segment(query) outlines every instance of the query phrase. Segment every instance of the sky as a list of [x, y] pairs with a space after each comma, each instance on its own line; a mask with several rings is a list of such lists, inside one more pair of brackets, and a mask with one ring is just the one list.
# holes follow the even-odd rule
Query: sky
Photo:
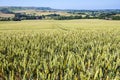
[[50, 7], [56, 9], [120, 9], [120, 0], [0, 0], [0, 6], [24, 6], [39, 7]]

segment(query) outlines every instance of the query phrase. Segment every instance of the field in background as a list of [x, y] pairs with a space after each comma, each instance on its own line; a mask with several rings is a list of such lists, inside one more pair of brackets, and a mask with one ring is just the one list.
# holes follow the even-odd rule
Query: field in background
[[14, 17], [14, 14], [7, 14], [0, 12], [0, 17]]
[[54, 14], [58, 14], [62, 16], [68, 16], [72, 15], [72, 14], [62, 11], [49, 11], [37, 10], [23, 10], [19, 11], [15, 11], [15, 13], [20, 13], [33, 14], [37, 16], [47, 15]]
[[103, 29], [108, 30], [106, 31], [113, 29], [111, 30], [115, 29], [113, 30], [119, 30], [120, 26], [120, 21], [112, 21], [111, 19], [111, 21], [95, 19], [93, 20], [82, 19], [80, 20], [61, 20], [63, 21], [59, 20], [27, 20], [18, 22], [16, 21], [0, 21], [0, 32], [3, 31], [19, 31], [20, 29], [21, 33], [23, 31], [36, 31], [49, 30], [53, 30], [60, 31], [58, 30], [67, 31], [72, 31], [74, 30], [79, 31], [84, 30], [84, 31], [88, 30], [86, 31], [99, 30], [105, 30]]
[[[50, 11], [36, 10], [22, 10], [18, 11], [14, 11], [14, 13], [18, 13], [25, 14], [23, 13], [30, 15], [40, 16], [44, 15], [57, 14], [61, 15], [62, 16], [71, 16], [71, 15], [75, 16], [75, 14], [68, 13], [63, 11]], [[8, 14], [0, 12], [0, 17], [14, 17], [16, 15], [8, 13], [6, 13]]]
[[0, 77], [1, 79], [12, 80], [27, 80], [32, 79], [37, 80], [119, 80], [120, 78], [120, 21], [104, 20], [90, 20], [82, 19], [80, 20], [60, 20], [62, 21], [56, 20], [29, 20], [17, 22], [13, 21], [0, 21]]

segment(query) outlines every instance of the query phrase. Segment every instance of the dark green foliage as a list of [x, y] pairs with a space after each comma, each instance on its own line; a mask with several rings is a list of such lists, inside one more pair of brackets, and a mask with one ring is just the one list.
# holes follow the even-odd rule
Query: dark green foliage
[[112, 16], [112, 20], [120, 20], [120, 16]]
[[67, 20], [78, 19], [82, 19], [82, 16], [60, 16], [53, 18], [56, 20]]
[[6, 17], [0, 17], [0, 21], [12, 21], [14, 19], [9, 17], [8, 18]]

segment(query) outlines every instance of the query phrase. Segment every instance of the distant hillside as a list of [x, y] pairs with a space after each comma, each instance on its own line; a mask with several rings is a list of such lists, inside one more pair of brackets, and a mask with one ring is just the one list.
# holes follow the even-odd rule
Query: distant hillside
[[99, 19], [114, 20], [120, 20], [120, 9], [109, 9], [93, 10], [82, 10], [66, 9], [53, 9], [49, 7], [18, 7], [14, 6], [13, 8], [13, 6], [7, 7], [9, 6], [5, 7], [6, 6], [2, 7], [1, 5], [0, 10], [0, 21], [5, 21], [16, 20], [14, 21], [19, 20], [17, 21], [24, 20], [31, 20], [35, 19], [34, 20], [38, 19], [42, 20], [45, 19], [49, 20], [48, 19], [54, 20], [52, 19], [57, 20], [64, 20], [79, 19]]
[[5, 12], [3, 11], [7, 11], [10, 12], [11, 10], [11, 12], [23, 10], [48, 10], [53, 11], [51, 10], [60, 11], [74, 12], [106, 12], [104, 13], [108, 12], [107, 13], [111, 12], [115, 12], [120, 13], [120, 9], [106, 9], [92, 10], [84, 10], [70, 9], [55, 9], [48, 7], [24, 7], [10, 6], [0, 6], [0, 11]]
[[52, 8], [48, 7], [6, 7], [2, 6], [4, 7], [1, 6], [0, 8], [0, 12], [8, 13], [14, 11], [27, 10], [52, 10]]

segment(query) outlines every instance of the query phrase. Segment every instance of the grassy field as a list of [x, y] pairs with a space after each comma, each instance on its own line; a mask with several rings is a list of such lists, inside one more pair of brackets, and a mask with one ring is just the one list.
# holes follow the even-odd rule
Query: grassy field
[[12, 21], [0, 21], [0, 32], [3, 31], [7, 32], [6, 31], [6, 30], [9, 31], [19, 31], [17, 30], [24, 31], [37, 31], [50, 30], [51, 32], [51, 28], [53, 30], [59, 31], [58, 30], [66, 31], [62, 29], [66, 29], [70, 31], [74, 31], [72, 30], [79, 31], [84, 30], [84, 31], [88, 30], [86, 31], [90, 30], [88, 31], [98, 30], [102, 30], [106, 29], [105, 30], [107, 29], [107, 31], [112, 29], [113, 30], [119, 30], [120, 26], [120, 21], [104, 20], [91, 20], [83, 19], [81, 20], [62, 20], [64, 21], [60, 20], [29, 20], [17, 22], [16, 20], [16, 22]]
[[7, 14], [0, 12], [0, 17], [14, 17], [14, 14]]
[[22, 13], [31, 14], [35, 14], [37, 16], [47, 15], [54, 14], [58, 14], [62, 16], [69, 16], [74, 15], [66, 12], [60, 11], [44, 11], [40, 10], [42, 11], [38, 10], [40, 11], [34, 10], [22, 10], [20, 11], [15, 11], [15, 13]]
[[65, 80], [120, 80], [120, 21], [104, 20], [88, 20], [84, 19], [84, 20], [80, 19], [82, 20], [63, 20], [59, 21], [55, 20], [36, 20], [20, 21], [16, 22], [12, 21], [7, 22], [5, 21], [0, 21], [0, 79], [11, 80]]

